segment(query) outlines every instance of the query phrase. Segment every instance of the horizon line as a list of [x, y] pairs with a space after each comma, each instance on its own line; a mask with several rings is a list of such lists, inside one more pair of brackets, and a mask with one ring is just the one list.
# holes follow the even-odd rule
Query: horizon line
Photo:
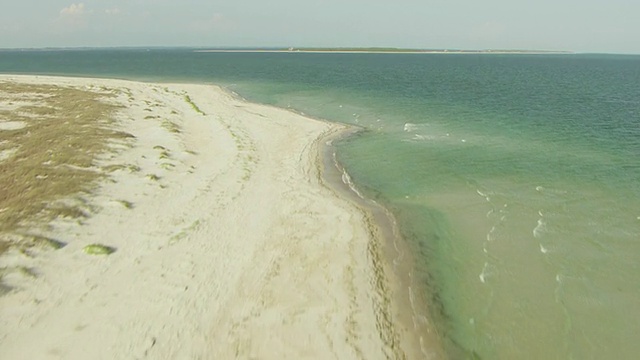
[[35, 47], [0, 47], [0, 51], [46, 51], [57, 50], [62, 51], [71, 50], [120, 50], [183, 49], [193, 50], [199, 52], [269, 52], [332, 53], [399, 53], [432, 54], [448, 53], [455, 54], [564, 54], [579, 54], [586, 55], [590, 54], [609, 55], [640, 55], [640, 53], [606, 52], [590, 51], [558, 50], [530, 49], [514, 49], [496, 48], [474, 49], [452, 48], [412, 48], [376, 46], [372, 47], [362, 46], [349, 46], [329, 47], [307, 46], [298, 47], [282, 46], [221, 46], [153, 45], [149, 46], [141, 45], [132, 45], [130, 46], [57, 46]]

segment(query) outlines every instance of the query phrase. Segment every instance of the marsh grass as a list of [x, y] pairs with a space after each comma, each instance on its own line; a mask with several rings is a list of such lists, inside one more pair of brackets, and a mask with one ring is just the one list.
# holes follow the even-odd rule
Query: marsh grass
[[[98, 156], [114, 150], [110, 147], [115, 144], [126, 144], [134, 135], [113, 129], [114, 120], [112, 116], [120, 107], [105, 100], [115, 95], [108, 93], [99, 93], [60, 86], [21, 84], [9, 82], [0, 82], [0, 103], [17, 102], [27, 104], [10, 110], [0, 108], [0, 121], [22, 122], [27, 125], [18, 129], [0, 130], [0, 153], [11, 154], [0, 162], [0, 254], [16, 244], [16, 234], [25, 233], [31, 224], [46, 224], [57, 217], [80, 218], [89, 216], [90, 207], [83, 206], [82, 201], [68, 202], [60, 201], [84, 193], [91, 193], [97, 185], [97, 180], [107, 175], [97, 165]], [[17, 241], [18, 245], [28, 246], [30, 236], [25, 236], [23, 241]]]

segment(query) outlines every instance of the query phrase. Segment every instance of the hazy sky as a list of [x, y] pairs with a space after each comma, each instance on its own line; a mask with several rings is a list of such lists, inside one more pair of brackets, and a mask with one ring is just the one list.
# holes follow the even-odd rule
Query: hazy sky
[[299, 46], [380, 46], [422, 48], [497, 49], [530, 49], [569, 50], [584, 52], [640, 53], [640, 0], [342, 0], [87, 0], [75, 3], [63, 0], [0, 0], [0, 48], [96, 46]]

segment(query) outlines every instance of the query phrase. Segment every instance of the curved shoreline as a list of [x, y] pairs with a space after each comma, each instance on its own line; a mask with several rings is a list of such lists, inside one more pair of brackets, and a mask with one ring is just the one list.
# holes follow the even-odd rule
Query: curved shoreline
[[[323, 143], [331, 136], [340, 135], [345, 126], [301, 116], [285, 109], [243, 101], [217, 86], [143, 83], [108, 79], [3, 75], [0, 80], [65, 86], [112, 93], [122, 108], [117, 122], [137, 140], [102, 159], [100, 164], [117, 168], [88, 200], [99, 210], [81, 223], [58, 219], [46, 234], [69, 243], [57, 251], [38, 251], [27, 256], [10, 250], [0, 261], [38, 270], [33, 279], [11, 274], [7, 279], [15, 289], [1, 297], [0, 354], [39, 357], [94, 358], [107, 355], [111, 358], [192, 356], [300, 358], [302, 350], [313, 357], [364, 358], [420, 358], [407, 334], [413, 333], [402, 320], [403, 305], [396, 303], [393, 276], [377, 217], [331, 188], [322, 165]], [[95, 258], [81, 253], [82, 245], [95, 242], [104, 243], [118, 250], [110, 256]]]
[[425, 313], [431, 304], [421, 301], [416, 303], [414, 293], [414, 287], [423, 292], [413, 281], [413, 271], [415, 264], [409, 246], [401, 236], [394, 216], [387, 208], [375, 201], [366, 197], [357, 189], [357, 185], [352, 182], [346, 170], [336, 157], [336, 149], [332, 141], [340, 141], [366, 130], [354, 127], [350, 127], [341, 132], [329, 136], [325, 139], [324, 148], [320, 154], [322, 165], [322, 176], [327, 186], [333, 189], [337, 195], [348, 199], [364, 212], [368, 219], [367, 223], [371, 236], [372, 247], [371, 252], [378, 255], [371, 255], [373, 264], [380, 279], [388, 282], [388, 287], [380, 291], [390, 294], [392, 299], [387, 305], [389, 310], [397, 320], [397, 331], [400, 335], [400, 340], [404, 347], [415, 349], [414, 357], [409, 358], [442, 359], [446, 357], [438, 332]]
[[[364, 196], [350, 180], [345, 181], [344, 175], [349, 176], [346, 170], [336, 158], [336, 149], [332, 142], [344, 140], [366, 130], [355, 125], [335, 122], [307, 114], [292, 108], [282, 108], [272, 105], [263, 105], [290, 112], [324, 123], [343, 126], [318, 136], [310, 146], [314, 147], [317, 181], [329, 189], [338, 197], [343, 198], [353, 204], [363, 214], [370, 237], [369, 255], [376, 277], [378, 301], [377, 306], [380, 319], [395, 319], [393, 324], [380, 321], [378, 327], [381, 337], [386, 339], [390, 347], [399, 350], [392, 358], [425, 359], [447, 359], [438, 331], [424, 313], [432, 304], [423, 301], [415, 302], [414, 288], [423, 291], [413, 280], [414, 260], [410, 249], [400, 234], [394, 215], [385, 207], [377, 202]], [[222, 87], [220, 88], [243, 102], [254, 103], [232, 89]]]
[[[387, 330], [388, 334], [382, 336], [399, 341], [404, 349], [410, 349], [408, 358], [441, 359], [447, 358], [439, 331], [429, 318], [428, 311], [433, 305], [426, 300], [426, 296], [419, 296], [420, 301], [416, 301], [415, 288], [418, 292], [429, 291], [414, 282], [413, 273], [416, 265], [409, 246], [403, 238], [393, 214], [383, 205], [363, 195], [351, 181], [347, 171], [336, 157], [337, 150], [333, 142], [343, 140], [367, 130], [356, 125], [331, 121], [302, 112], [293, 108], [282, 108], [272, 105], [264, 105], [294, 113], [313, 120], [344, 127], [325, 134], [314, 141], [312, 145], [315, 146], [318, 181], [331, 190], [338, 196], [350, 202], [362, 212], [365, 217], [371, 243], [370, 254], [379, 282], [389, 285], [379, 289], [381, 293], [388, 293], [393, 299], [380, 306], [384, 316], [396, 318], [396, 327]], [[224, 87], [220, 88], [242, 101], [253, 103], [234, 90]]]

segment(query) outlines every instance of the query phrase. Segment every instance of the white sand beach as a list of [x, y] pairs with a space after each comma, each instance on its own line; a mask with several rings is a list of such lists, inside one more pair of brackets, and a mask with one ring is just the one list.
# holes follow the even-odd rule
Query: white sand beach
[[[0, 258], [0, 269], [31, 269], [31, 272], [6, 271], [2, 280], [8, 291], [0, 297], [0, 359], [388, 359], [415, 358], [415, 340], [399, 320], [391, 291], [395, 276], [388, 265], [379, 263], [381, 246], [369, 246], [381, 241], [368, 213], [324, 184], [319, 151], [327, 136], [344, 130], [343, 126], [319, 121], [273, 107], [249, 103], [217, 87], [206, 85], [151, 84], [117, 80], [1, 75], [0, 82], [55, 85], [113, 94], [107, 101], [123, 106], [116, 113], [116, 127], [136, 137], [115, 147], [101, 158], [99, 166], [113, 169], [89, 198], [91, 216], [81, 220], [59, 218], [42, 235], [68, 244], [60, 249], [20, 251], [11, 247]], [[88, 255], [82, 248], [95, 243], [115, 248], [111, 255]]]

